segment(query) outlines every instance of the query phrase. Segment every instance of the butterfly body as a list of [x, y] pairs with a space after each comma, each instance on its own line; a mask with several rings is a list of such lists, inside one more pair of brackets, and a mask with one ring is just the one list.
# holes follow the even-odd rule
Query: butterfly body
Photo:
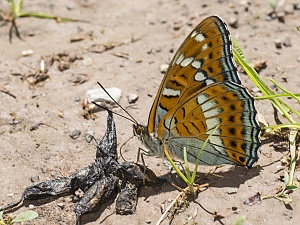
[[149, 150], [148, 155], [154, 155], [162, 157], [164, 153], [164, 144], [171, 156], [183, 159], [183, 147], [186, 147], [189, 162], [195, 163], [201, 146], [217, 125], [217, 130], [213, 133], [200, 158], [200, 163], [209, 165], [228, 164], [235, 164], [250, 167], [258, 160], [257, 151], [260, 145], [259, 135], [260, 129], [255, 117], [257, 113], [254, 104], [254, 100], [249, 93], [241, 84], [233, 58], [230, 35], [225, 22], [217, 16], [211, 16], [204, 20], [193, 30], [180, 47], [172, 60], [160, 86], [149, 115], [148, 126], [134, 125], [134, 132], [141, 138], [143, 143]]

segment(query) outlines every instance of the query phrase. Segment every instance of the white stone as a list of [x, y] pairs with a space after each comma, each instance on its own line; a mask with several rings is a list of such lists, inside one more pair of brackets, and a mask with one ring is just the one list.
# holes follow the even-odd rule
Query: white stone
[[35, 207], [35, 205], [31, 204], [30, 203], [28, 207], [30, 208], [28, 209], [34, 209]]
[[169, 66], [168, 64], [162, 64], [160, 67], [160, 72], [162, 73], [166, 73]]
[[23, 55], [21, 56], [28, 56], [33, 55], [34, 51], [30, 49], [28, 50], [23, 50], [21, 54]]
[[131, 93], [127, 96], [128, 100], [129, 105], [130, 104], [134, 103], [138, 100], [139, 96], [138, 95], [134, 93]]
[[[100, 88], [96, 88], [98, 89], [91, 89], [86, 92], [86, 100], [88, 104], [92, 102], [92, 101], [97, 102], [108, 102], [114, 104], [113, 100]], [[110, 87], [112, 88], [107, 88], [106, 90], [116, 102], [120, 102], [119, 101], [122, 95], [121, 89], [120, 89], [116, 87]]]

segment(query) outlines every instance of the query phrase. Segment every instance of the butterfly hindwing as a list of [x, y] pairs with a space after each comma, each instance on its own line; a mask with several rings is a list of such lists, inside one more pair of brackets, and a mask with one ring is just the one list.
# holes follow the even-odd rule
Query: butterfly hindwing
[[[256, 111], [254, 107], [254, 101], [248, 92], [240, 85], [228, 81], [221, 83], [215, 83], [211, 84], [192, 95], [180, 104], [178, 104], [163, 117], [158, 127], [157, 135], [168, 142], [177, 142], [176, 152], [182, 151], [183, 147], [186, 147], [188, 152], [196, 159], [198, 157], [192, 152], [197, 151], [186, 146], [186, 142], [180, 143], [180, 138], [195, 138], [204, 142], [215, 127], [220, 126], [210, 139], [210, 145], [218, 152], [222, 152], [234, 162], [238, 162], [245, 165], [249, 161], [257, 159], [256, 150], [259, 146], [259, 139], [253, 139], [253, 137], [258, 137], [259, 132], [259, 128], [253, 125], [253, 121], [255, 121]], [[202, 160], [209, 164], [214, 164], [208, 160], [205, 160], [205, 155], [217, 154], [210, 149], [205, 149]], [[245, 156], [243, 161], [240, 156]], [[199, 150], [199, 146], [196, 148]]]

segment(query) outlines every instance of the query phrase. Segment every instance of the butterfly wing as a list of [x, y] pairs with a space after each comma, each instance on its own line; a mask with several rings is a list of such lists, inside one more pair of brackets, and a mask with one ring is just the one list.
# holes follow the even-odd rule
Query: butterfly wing
[[[254, 107], [254, 101], [246, 89], [242, 86], [229, 81], [225, 81], [221, 83], [217, 82], [209, 85], [200, 90], [178, 104], [164, 116], [158, 129], [157, 134], [162, 140], [166, 140], [167, 148], [171, 154], [183, 159], [183, 147], [187, 148], [188, 161], [195, 163], [200, 149], [206, 139], [212, 133], [209, 142], [203, 151], [200, 159], [202, 164], [214, 165], [221, 164], [233, 164], [244, 165], [250, 167], [258, 160], [257, 151], [260, 145], [259, 136], [260, 129], [255, 119], [256, 115], [256, 111]], [[217, 125], [218, 129], [213, 133], [212, 132]]]
[[150, 134], [156, 131], [163, 116], [175, 106], [180, 101], [208, 84], [212, 81], [219, 81], [228, 80], [240, 84], [240, 81], [236, 71], [236, 68], [232, 59], [231, 41], [227, 27], [223, 20], [217, 16], [211, 16], [204, 20], [193, 30], [180, 47], [172, 60], [160, 86], [149, 115], [148, 122], [148, 130]]
[[220, 126], [206, 147], [201, 158], [201, 163], [210, 165], [223, 164], [238, 164], [250, 167], [257, 161], [257, 150], [260, 144], [259, 137], [259, 127], [255, 119], [256, 113], [253, 98], [241, 84], [233, 59], [229, 32], [225, 23], [222, 19], [216, 16], [211, 16], [204, 20], [193, 30], [180, 47], [172, 60], [161, 84], [150, 113], [148, 121], [148, 132], [155, 135], [159, 140], [166, 141], [169, 151], [179, 158], [183, 158], [183, 147], [187, 148], [189, 162], [194, 162], [203, 143], [215, 126]]

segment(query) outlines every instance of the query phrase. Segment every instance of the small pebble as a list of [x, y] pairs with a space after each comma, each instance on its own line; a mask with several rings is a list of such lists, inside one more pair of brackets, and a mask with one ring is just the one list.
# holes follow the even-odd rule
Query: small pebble
[[58, 204], [57, 202], [57, 206], [59, 206], [62, 210], [65, 206], [65, 204], [63, 202], [59, 202]]
[[293, 14], [294, 12], [294, 6], [291, 4], [287, 4], [284, 8], [285, 15], [286, 14]]
[[167, 18], [161, 18], [160, 21], [161, 24], [163, 24], [167, 23]]
[[229, 194], [233, 194], [237, 193], [237, 188], [228, 188], [227, 193]]
[[183, 25], [183, 21], [176, 21], [175, 23], [174, 21], [173, 28], [175, 30], [179, 30]]
[[271, 21], [272, 20], [272, 16], [270, 15], [266, 15], [265, 17], [265, 21]]
[[35, 205], [31, 204], [30, 203], [28, 207], [30, 208], [28, 209], [34, 209], [35, 207]]
[[71, 53], [70, 52], [68, 61], [70, 62], [74, 62], [79, 59], [83, 59], [83, 57], [79, 55], [79, 56], [75, 53]]
[[300, 62], [300, 55], [297, 59], [298, 62]]
[[277, 12], [277, 17], [279, 22], [284, 23], [285, 23], [285, 16], [284, 12], [279, 12], [278, 14]]
[[64, 118], [64, 115], [62, 111], [60, 111], [59, 110], [58, 115], [60, 118]]
[[136, 94], [132, 93], [127, 96], [129, 104], [133, 104], [134, 103], [138, 100], [139, 96]]
[[75, 96], [74, 101], [76, 102], [80, 102], [81, 101], [81, 97], [79, 96]]
[[277, 40], [274, 41], [275, 45], [275, 46], [277, 49], [281, 49], [282, 47], [281, 41], [277, 39]]
[[166, 73], [167, 70], [169, 66], [168, 64], [162, 64], [160, 67], [160, 71], [162, 74]]
[[68, 5], [66, 6], [67, 10], [73, 10], [75, 7], [72, 5]]
[[28, 31], [28, 36], [31, 37], [35, 36], [36, 34], [36, 32], [32, 30]]
[[157, 53], [162, 51], [162, 48], [161, 47], [157, 47], [156, 49], [155, 47], [155, 50]]
[[20, 121], [16, 120], [11, 121], [9, 124], [12, 125], [16, 125], [20, 123]]
[[77, 130], [75, 130], [69, 135], [72, 139], [76, 139], [80, 136], [81, 132], [82, 131], [75, 129]]
[[255, 204], [261, 204], [261, 196], [259, 192], [257, 193], [251, 197], [246, 200], [245, 202], [244, 200], [244, 204], [247, 205], [251, 206]]
[[70, 67], [70, 63], [69, 63], [62, 61], [61, 61], [58, 66], [59, 71], [61, 71], [61, 72], [65, 70], [68, 70]]
[[151, 220], [147, 220], [146, 223], [147, 224], [151, 224], [153, 222]]
[[23, 52], [21, 53], [23, 57], [24, 55], [24, 57], [32, 55], [34, 53], [33, 50], [24, 50], [25, 51], [21, 51]]
[[231, 17], [228, 22], [229, 25], [234, 28], [238, 28], [238, 19], [235, 17]]
[[40, 180], [39, 176], [33, 176], [30, 178], [31, 182], [38, 182]]
[[291, 38], [290, 37], [286, 37], [283, 41], [283, 45], [286, 47], [291, 47], [292, 46], [291, 42]]
[[93, 133], [94, 135], [93, 131], [89, 130], [88, 130], [85, 135], [86, 140], [89, 144], [93, 139]]

